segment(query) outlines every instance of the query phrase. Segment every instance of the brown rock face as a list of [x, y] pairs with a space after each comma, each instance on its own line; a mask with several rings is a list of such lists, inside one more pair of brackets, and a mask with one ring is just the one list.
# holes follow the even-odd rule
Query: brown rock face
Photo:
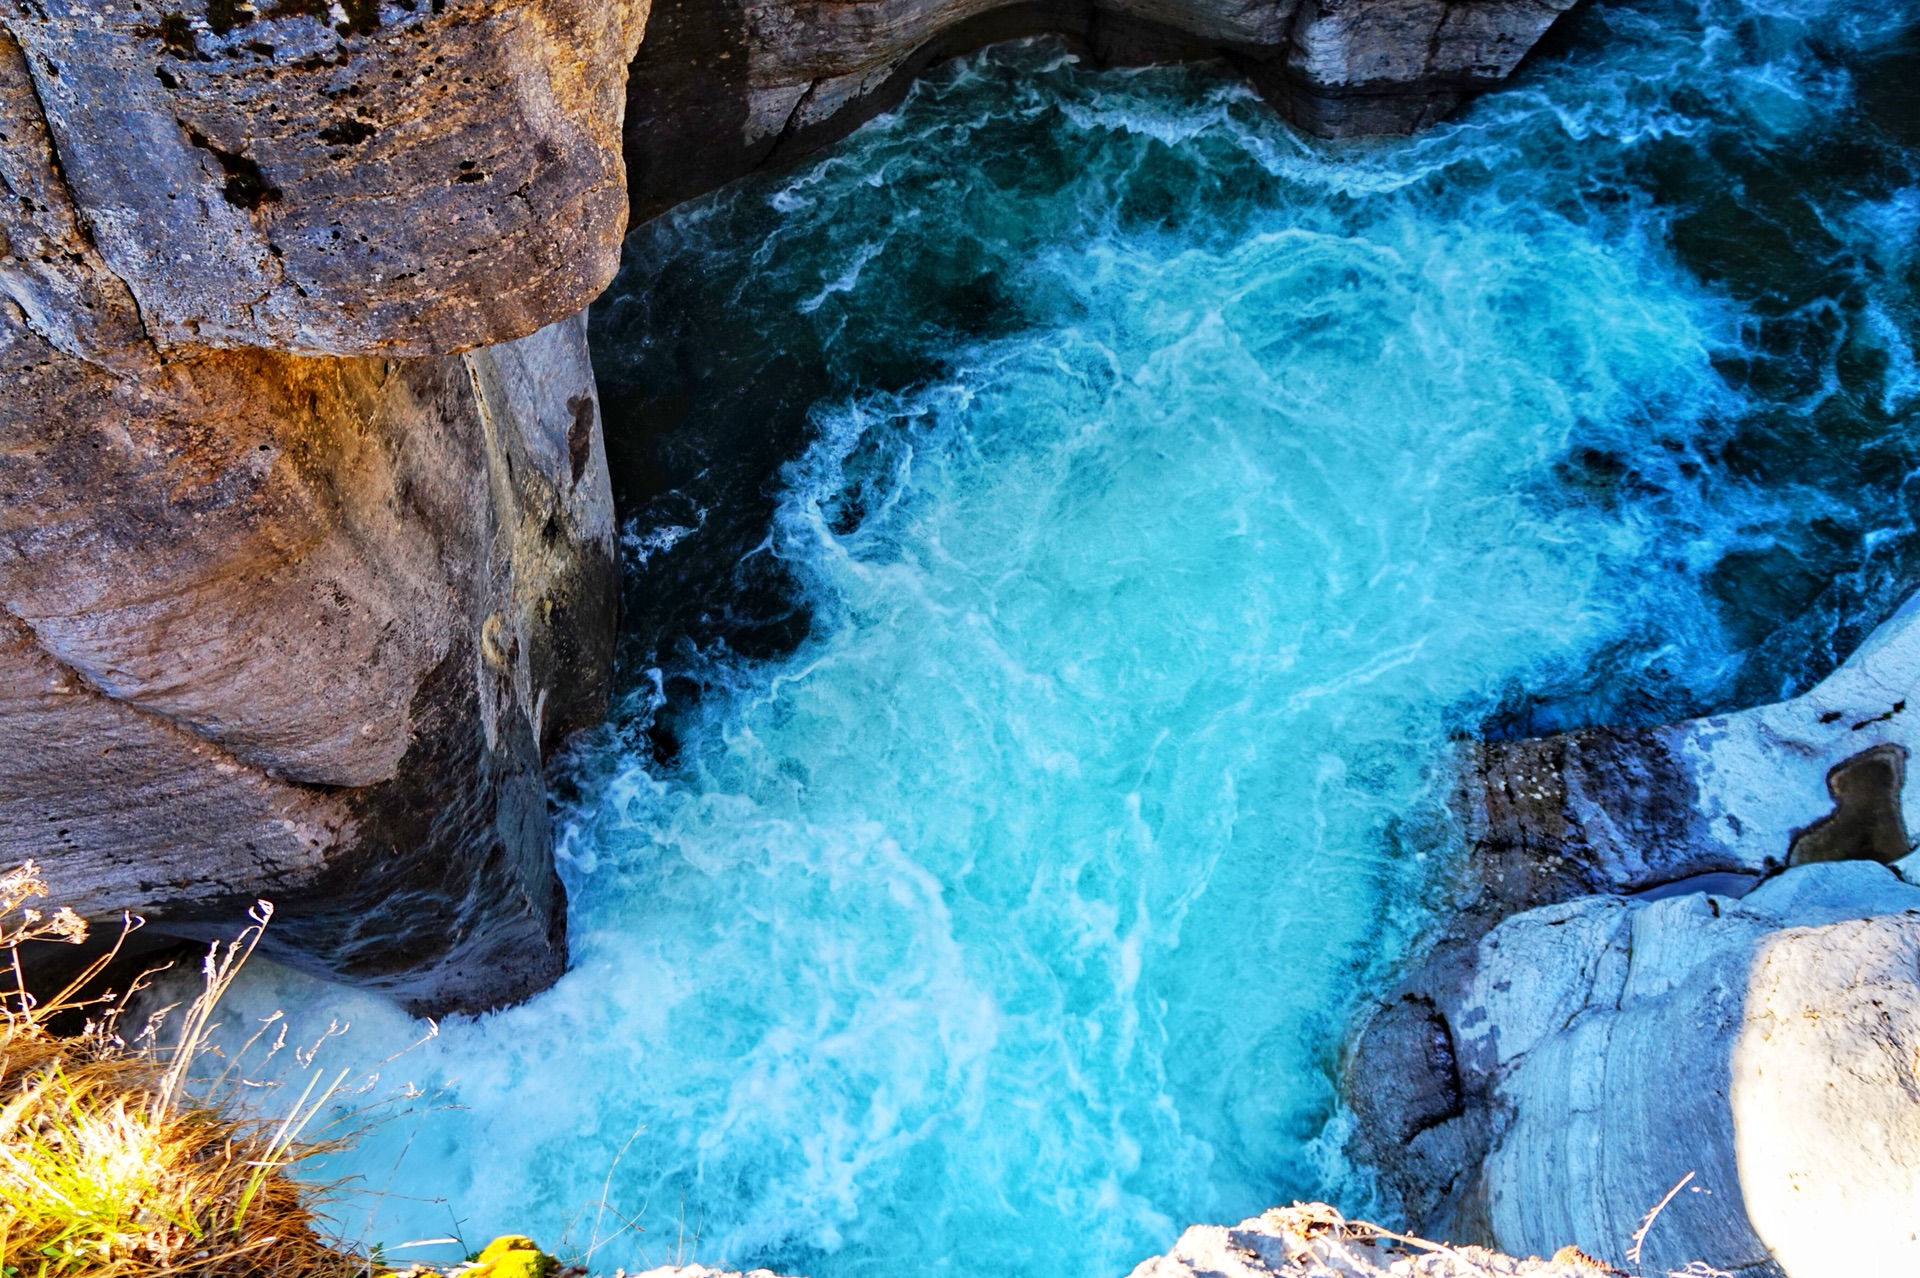
[[646, 19], [645, 0], [347, 0], [185, 0], [179, 5], [103, 5], [94, 0], [5, 0], [5, 24], [24, 51], [39, 109], [105, 263], [137, 300], [146, 329], [161, 346], [263, 347], [298, 353], [429, 355], [516, 338], [584, 308], [614, 276], [625, 219], [618, 123], [626, 69]]
[[659, 0], [629, 81], [625, 138], [636, 222], [747, 172], [788, 163], [837, 138], [898, 100], [916, 75], [933, 62], [1001, 40], [1042, 34], [1059, 36], [1101, 65], [1223, 57], [1241, 70], [1292, 122], [1323, 137], [1408, 133], [1436, 122], [1471, 94], [1504, 80], [1572, 0], [1017, 0]]
[[211, 3], [174, 11], [6, 0], [0, 15], [0, 448], [0, 862], [39, 859], [61, 901], [99, 919], [135, 911], [153, 936], [229, 935], [258, 896], [279, 906], [267, 943], [295, 965], [388, 990], [422, 1011], [482, 1010], [541, 989], [565, 966], [564, 897], [552, 867], [542, 759], [565, 734], [600, 718], [610, 683], [615, 601], [614, 519], [581, 309], [614, 273], [624, 221], [624, 176], [617, 147], [625, 62], [639, 36], [645, 3]]
[[[41, 859], [60, 899], [96, 917], [132, 908], [176, 936], [226, 932], [256, 895], [283, 905], [271, 939], [294, 960], [444, 1009], [485, 1006], [540, 988], [564, 965], [563, 901], [550, 864], [541, 746], [595, 720], [605, 700], [612, 640], [613, 520], [580, 319], [508, 345], [461, 356], [399, 362], [211, 352], [171, 361], [153, 379], [123, 379], [54, 351], [29, 332], [12, 331], [8, 447], [0, 457], [0, 664], [6, 667], [0, 728], [0, 860]], [[588, 447], [577, 470], [571, 441], [585, 423]]]

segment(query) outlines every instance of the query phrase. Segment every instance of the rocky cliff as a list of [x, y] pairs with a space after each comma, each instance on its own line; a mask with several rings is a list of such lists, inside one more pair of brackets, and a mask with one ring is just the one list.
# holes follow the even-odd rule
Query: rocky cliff
[[1406, 133], [1435, 122], [1472, 94], [1506, 79], [1572, 0], [1025, 0], [659, 0], [629, 84], [625, 134], [635, 217], [640, 220], [751, 170], [793, 162], [895, 103], [920, 71], [937, 61], [1002, 39], [1056, 35], [1101, 65], [1222, 58], [1248, 77], [1287, 118], [1309, 132], [1329, 137]]
[[613, 514], [580, 310], [613, 278], [630, 209], [641, 218], [756, 167], [793, 160], [884, 107], [932, 60], [1006, 36], [1053, 32], [1105, 61], [1226, 57], [1305, 127], [1327, 135], [1417, 128], [1508, 73], [1564, 6], [1563, 0], [1133, 0], [996, 4], [991, 0], [670, 0], [649, 18], [647, 0], [186, 0], [176, 5], [0, 0], [0, 629], [0, 860], [39, 859], [61, 898], [102, 919], [128, 909], [147, 917], [146, 937], [227, 934], [258, 895], [280, 906], [270, 945], [288, 962], [389, 990], [422, 1010], [484, 1009], [538, 990], [565, 966], [564, 899], [551, 865], [541, 762], [563, 735], [598, 718], [609, 687], [615, 600]]
[[439, 1010], [487, 1008], [543, 987], [565, 966], [564, 899], [550, 860], [542, 756], [568, 731], [597, 720], [609, 686], [615, 598], [613, 516], [581, 309], [613, 276], [626, 217], [618, 129], [625, 70], [646, 18], [644, 3], [208, 4], [177, 11], [19, 0], [0, 9], [0, 312], [0, 608], [0, 860], [39, 859], [62, 900], [100, 918], [131, 909], [172, 937], [229, 933], [257, 895], [280, 904], [273, 943], [281, 957]]

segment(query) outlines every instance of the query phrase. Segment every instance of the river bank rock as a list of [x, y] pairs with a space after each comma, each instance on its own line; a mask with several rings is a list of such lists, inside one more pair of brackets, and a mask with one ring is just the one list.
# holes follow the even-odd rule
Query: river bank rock
[[1916, 736], [1905, 702], [1920, 680], [1920, 610], [1909, 601], [1829, 678], [1800, 699], [1631, 733], [1600, 730], [1476, 747], [1464, 794], [1477, 834], [1462, 910], [1363, 1023], [1346, 1061], [1357, 1156], [1379, 1168], [1416, 1229], [1520, 1252], [1565, 1240], [1620, 1264], [1645, 1213], [1691, 1172], [1643, 1245], [1652, 1272], [1699, 1261], [1748, 1275], [1900, 1272], [1920, 1264], [1911, 1217], [1888, 1198], [1920, 1186], [1920, 1085], [1913, 1081], [1920, 1039], [1920, 888], [1914, 887], [1903, 765]]
[[899, 100], [914, 78], [935, 62], [1002, 40], [1039, 35], [1057, 36], [1101, 66], [1222, 58], [1243, 73], [1291, 122], [1326, 138], [1407, 133], [1437, 122], [1470, 95], [1503, 81], [1574, 0], [1481, 0], [1465, 5], [1436, 0], [1280, 0], [1276, 3], [1217, 0], [845, 0], [799, 3], [782, 0], [658, 0], [630, 79], [625, 134], [635, 221], [640, 221], [748, 172], [788, 164], [830, 142]]
[[1888, 862], [1907, 856], [1920, 821], [1918, 802], [1904, 790], [1907, 759], [1920, 737], [1920, 602], [1920, 595], [1904, 603], [1841, 667], [1801, 697], [1734, 713], [1642, 729], [1590, 729], [1531, 740], [1481, 743], [1472, 751], [1460, 805], [1476, 845], [1475, 876], [1508, 909], [1589, 892], [1637, 892], [1711, 873], [1759, 878], [1789, 865], [1857, 858]]

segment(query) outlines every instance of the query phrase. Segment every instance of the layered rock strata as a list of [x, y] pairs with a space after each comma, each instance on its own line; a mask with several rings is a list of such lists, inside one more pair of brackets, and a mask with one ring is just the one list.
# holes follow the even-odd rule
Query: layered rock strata
[[1920, 1183], [1920, 889], [1915, 889], [1904, 763], [1920, 734], [1906, 703], [1920, 683], [1920, 603], [1909, 601], [1830, 677], [1800, 699], [1642, 731], [1595, 730], [1476, 748], [1463, 799], [1478, 834], [1467, 905], [1357, 1034], [1347, 1065], [1360, 1156], [1381, 1169], [1418, 1229], [1522, 1251], [1566, 1239], [1620, 1263], [1644, 1214], [1691, 1171], [1642, 1247], [1652, 1272], [1697, 1261], [1751, 1276], [1900, 1272], [1920, 1265], [1908, 1204]]
[[38, 859], [60, 900], [98, 919], [133, 910], [155, 935], [227, 935], [257, 896], [280, 906], [268, 945], [304, 968], [389, 990], [420, 1010], [481, 1010], [541, 989], [565, 966], [564, 899], [552, 866], [541, 758], [568, 732], [598, 719], [608, 691], [616, 594], [612, 505], [581, 309], [615, 272], [626, 207], [618, 138], [625, 69], [645, 20], [645, 4], [559, 0], [186, 5], [185, 11], [8, 0], [0, 17], [0, 532], [0, 860]]
[[[1449, 1193], [1429, 1227], [1523, 1253], [1566, 1239], [1613, 1263], [1663, 1274], [1697, 1261], [1737, 1274], [1801, 1278], [1913, 1271], [1920, 1263], [1910, 1209], [1920, 1185], [1920, 1112], [1914, 1062], [1920, 1058], [1920, 891], [1884, 866], [1857, 862], [1795, 868], [1741, 899], [1696, 893], [1649, 902], [1594, 896], [1513, 916], [1487, 935], [1450, 982], [1426, 985], [1427, 1013], [1447, 1026], [1450, 1076], [1432, 1082], [1457, 1097], [1449, 1115], [1400, 1111], [1402, 1151], [1374, 1150], [1399, 1179]], [[1362, 1065], [1390, 1066], [1378, 1039], [1363, 1048]], [[1678, 1186], [1645, 1233], [1638, 1258], [1630, 1255], [1644, 1220]], [[1375, 1102], [1366, 1120], [1377, 1126], [1390, 1116]]]
[[1110, 0], [659, 0], [631, 78], [625, 136], [636, 222], [748, 172], [790, 162], [840, 136], [898, 100], [916, 76], [934, 62], [1002, 39], [1057, 35], [1102, 65], [1225, 58], [1300, 128], [1327, 137], [1406, 133], [1438, 121], [1470, 95], [1506, 79], [1572, 0]]

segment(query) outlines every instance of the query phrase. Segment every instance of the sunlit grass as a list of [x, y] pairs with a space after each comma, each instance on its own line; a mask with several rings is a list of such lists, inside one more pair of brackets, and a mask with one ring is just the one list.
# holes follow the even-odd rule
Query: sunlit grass
[[[285, 1120], [274, 1122], [233, 1114], [221, 1105], [221, 1089], [232, 1084], [227, 1068], [190, 1089], [188, 1076], [205, 1052], [213, 1008], [256, 942], [270, 912], [263, 906], [252, 929], [207, 957], [204, 990], [184, 1008], [177, 1034], [163, 1035], [164, 1014], [129, 1043], [117, 1028], [126, 1000], [79, 1004], [77, 992], [106, 967], [102, 958], [59, 995], [38, 1004], [27, 994], [18, 959], [19, 946], [32, 941], [85, 941], [86, 925], [65, 909], [48, 916], [23, 904], [47, 891], [30, 863], [0, 878], [0, 943], [13, 969], [13, 991], [0, 999], [0, 1272], [7, 1278], [213, 1278], [322, 1278], [369, 1273], [368, 1262], [329, 1246], [316, 1227], [315, 1190], [292, 1179], [290, 1170], [320, 1147], [300, 1140], [302, 1130], [334, 1090], [314, 1086]], [[60, 1037], [49, 1029], [53, 1016], [77, 1011], [90, 1017], [82, 1033]]]

